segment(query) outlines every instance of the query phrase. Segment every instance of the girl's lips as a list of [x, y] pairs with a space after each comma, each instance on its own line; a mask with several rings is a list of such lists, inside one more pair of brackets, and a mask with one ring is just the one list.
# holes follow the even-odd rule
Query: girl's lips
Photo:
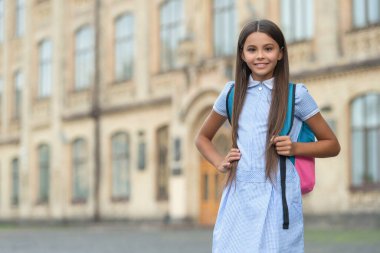
[[266, 67], [267, 63], [258, 63], [254, 64], [256, 67], [262, 68]]

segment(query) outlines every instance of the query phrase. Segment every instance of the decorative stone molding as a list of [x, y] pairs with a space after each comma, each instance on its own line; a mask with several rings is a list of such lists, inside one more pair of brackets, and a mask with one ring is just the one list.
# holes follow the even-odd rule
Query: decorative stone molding
[[33, 127], [39, 127], [47, 125], [51, 116], [50, 99], [46, 98], [48, 99], [42, 99], [36, 100], [36, 101], [32, 106], [32, 113], [31, 122]]
[[313, 58], [314, 58], [313, 53], [312, 43], [309, 41], [304, 41], [306, 42], [301, 42], [293, 44], [288, 45], [288, 50], [289, 62], [291, 63], [292, 69], [302, 68], [306, 65], [308, 65]]
[[380, 29], [379, 25], [374, 27], [370, 27], [365, 29], [355, 30], [345, 34], [343, 38], [343, 46], [344, 54], [347, 59], [345, 60], [353, 60], [362, 59], [360, 60], [371, 58], [376, 55], [379, 55], [380, 51]]
[[49, 19], [51, 18], [52, 10], [52, 5], [51, 1], [38, 1], [38, 2], [34, 7], [34, 16], [33, 14], [34, 19], [34, 23], [38, 26], [49, 23]]

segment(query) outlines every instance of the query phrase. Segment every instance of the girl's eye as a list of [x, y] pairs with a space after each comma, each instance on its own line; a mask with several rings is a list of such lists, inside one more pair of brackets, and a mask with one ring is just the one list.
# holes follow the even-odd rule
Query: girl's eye
[[253, 48], [248, 48], [247, 50], [250, 52], [254, 52], [256, 50]]
[[271, 48], [266, 48], [265, 50], [269, 52], [273, 50], [273, 48], [269, 47]]

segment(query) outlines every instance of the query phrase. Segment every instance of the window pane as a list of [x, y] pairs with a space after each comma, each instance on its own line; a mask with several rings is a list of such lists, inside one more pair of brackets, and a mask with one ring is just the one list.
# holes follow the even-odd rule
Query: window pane
[[87, 150], [86, 143], [84, 139], [78, 139], [74, 141], [72, 149], [73, 155], [72, 153], [73, 161], [73, 181], [72, 185], [73, 191], [73, 199], [77, 199], [84, 200], [88, 197], [88, 178], [87, 159], [88, 161], [87, 154]]
[[314, 5], [313, 7], [314, 1], [312, 0], [306, 0], [306, 15], [304, 16], [306, 21], [306, 27], [305, 25], [306, 31], [305, 37], [308, 39], [311, 39], [314, 33]]
[[235, 11], [235, 6], [234, 1], [224, 0], [226, 1], [219, 0], [215, 0], [214, 3], [214, 51], [216, 56], [231, 55], [234, 51], [235, 38], [237, 27], [237, 22], [235, 16], [236, 16]]
[[[4, 79], [0, 78], [0, 100], [1, 98], [1, 97], [3, 93], [3, 80]], [[0, 105], [1, 107], [1, 103]]]
[[351, 154], [352, 161], [352, 178], [353, 182], [352, 182], [354, 186], [359, 186], [363, 183], [364, 171], [365, 160], [364, 151], [365, 150], [364, 143], [364, 135], [363, 131], [358, 130], [354, 130], [352, 134], [352, 156]]
[[378, 23], [380, 20], [380, 7], [379, 0], [368, 0], [368, 19], [370, 24]]
[[25, 1], [23, 0], [17, 0], [16, 5], [16, 36], [21, 36], [24, 34], [25, 20]]
[[369, 127], [375, 127], [379, 125], [380, 125], [380, 119], [378, 118], [379, 110], [380, 110], [379, 105], [380, 105], [379, 100], [380, 95], [372, 94], [366, 96], [366, 126]]
[[295, 4], [294, 5], [295, 22], [293, 28], [294, 30], [295, 28], [295, 38], [296, 40], [300, 40], [304, 38], [303, 28], [305, 25], [303, 21], [303, 19], [304, 15], [300, 15], [302, 12], [303, 14], [303, 7], [305, 3], [304, 0], [294, 0]]
[[184, 32], [183, 23], [183, 12], [182, 1], [178, 0], [169, 0], [161, 7], [160, 16], [160, 23], [161, 63], [161, 69], [168, 69], [176, 67], [177, 65], [176, 55], [178, 46]]
[[362, 27], [366, 25], [365, 6], [365, 0], [353, 0], [353, 8], [354, 26], [357, 27]]
[[4, 40], [4, 19], [5, 21], [4, 16], [4, 0], [0, 0], [0, 42], [3, 42]]
[[282, 28], [286, 37], [288, 41], [292, 41], [294, 36], [293, 34], [293, 30], [291, 26], [292, 23], [291, 18], [292, 18], [290, 8], [291, 0], [282, 0], [281, 5], [281, 14]]
[[18, 205], [19, 201], [19, 161], [18, 159], [14, 159], [12, 162], [12, 205]]
[[52, 50], [51, 41], [49, 40], [44, 40], [40, 45], [40, 50], [39, 69], [40, 67], [39, 74], [40, 74], [39, 79], [40, 77], [39, 84], [39, 96], [41, 97], [45, 97], [50, 95], [51, 94], [52, 76], [51, 78], [52, 72], [51, 62], [52, 58]]
[[22, 74], [19, 70], [15, 73], [14, 80], [15, 85], [14, 90], [14, 116], [15, 118], [19, 118], [21, 115], [21, 94], [23, 79]]
[[130, 79], [132, 75], [133, 59], [133, 19], [131, 15], [125, 15], [121, 17], [116, 21], [116, 40], [115, 61], [116, 59], [115, 66], [116, 66], [115, 71], [116, 80], [119, 81]]
[[130, 191], [129, 165], [130, 161], [129, 160], [129, 144], [128, 135], [124, 133], [120, 133], [112, 136], [112, 181], [113, 179], [112, 186], [112, 197], [129, 197]]
[[363, 127], [364, 125], [364, 99], [362, 98], [358, 98], [354, 100], [351, 107], [351, 126], [356, 128], [357, 127]]
[[378, 158], [380, 142], [378, 142], [379, 138], [378, 133], [379, 135], [379, 132], [375, 130], [371, 130], [373, 131], [369, 131], [367, 138], [368, 148], [368, 177], [368, 182], [371, 183], [379, 182], [380, 180], [379, 179], [378, 168], [380, 165], [378, 161], [379, 161], [379, 156]]
[[49, 182], [50, 176], [49, 172], [50, 166], [50, 154], [49, 147], [46, 145], [41, 145], [39, 148], [39, 200], [43, 202], [47, 202], [49, 199]]
[[78, 90], [87, 88], [93, 82], [94, 66], [94, 38], [93, 29], [89, 27], [85, 27], [80, 30], [76, 33], [75, 69], [75, 88]]

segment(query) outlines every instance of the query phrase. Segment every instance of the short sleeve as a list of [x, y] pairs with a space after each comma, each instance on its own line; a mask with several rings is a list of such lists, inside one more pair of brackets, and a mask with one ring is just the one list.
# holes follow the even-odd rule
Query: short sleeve
[[227, 117], [226, 104], [226, 100], [227, 94], [234, 83], [235, 82], [231, 81], [226, 84], [216, 100], [213, 106], [213, 110], [219, 114], [225, 117]]
[[304, 84], [297, 84], [296, 88], [295, 101], [295, 116], [302, 120], [303, 121], [305, 121], [310, 118], [316, 114], [320, 111], [315, 101], [308, 91]]

